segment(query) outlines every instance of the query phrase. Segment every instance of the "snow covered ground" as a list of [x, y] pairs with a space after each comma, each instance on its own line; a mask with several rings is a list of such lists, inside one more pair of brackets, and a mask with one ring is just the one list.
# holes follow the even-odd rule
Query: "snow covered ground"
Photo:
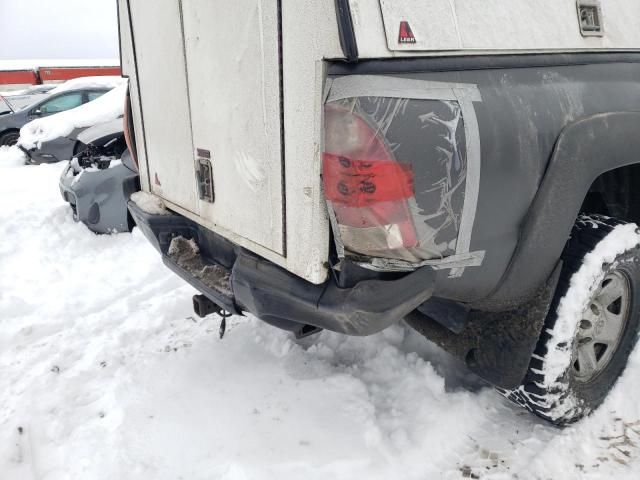
[[57, 180], [63, 165], [20, 166], [19, 152], [0, 149], [0, 480], [125, 479], [285, 479], [579, 479], [638, 478], [640, 474], [640, 350], [634, 353], [630, 367], [604, 406], [588, 419], [565, 430], [552, 428], [502, 399], [442, 352], [402, 325], [370, 338], [352, 338], [326, 333], [299, 341], [252, 318], [233, 317], [223, 341], [218, 338], [218, 320], [195, 318], [190, 305], [194, 290], [164, 268], [158, 256], [137, 230], [132, 233], [98, 237], [72, 220], [71, 212], [59, 196]]

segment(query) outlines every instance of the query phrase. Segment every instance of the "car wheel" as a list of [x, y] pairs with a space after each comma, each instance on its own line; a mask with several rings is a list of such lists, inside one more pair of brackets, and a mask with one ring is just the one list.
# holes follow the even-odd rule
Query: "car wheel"
[[19, 137], [19, 132], [17, 131], [11, 131], [1, 134], [0, 136], [0, 146], [11, 146], [15, 145], [18, 141]]
[[640, 249], [638, 245], [640, 238], [636, 225], [599, 215], [583, 215], [576, 222], [562, 256], [563, 266], [556, 293], [527, 373], [521, 385], [515, 390], [499, 390], [506, 397], [536, 414], [558, 425], [570, 424], [587, 415], [599, 406], [624, 370], [629, 356], [636, 342], [640, 315]]

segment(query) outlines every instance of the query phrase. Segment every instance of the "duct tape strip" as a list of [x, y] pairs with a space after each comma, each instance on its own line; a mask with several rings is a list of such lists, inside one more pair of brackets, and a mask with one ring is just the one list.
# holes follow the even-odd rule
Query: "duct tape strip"
[[485, 251], [476, 251], [458, 255], [458, 254], [440, 259], [426, 260], [418, 263], [414, 263], [391, 259], [374, 258], [368, 263], [362, 262], [356, 263], [361, 267], [376, 271], [394, 271], [398, 272], [411, 271], [421, 267], [429, 266], [436, 270], [455, 269], [463, 269], [467, 267], [481, 266], [485, 256]]
[[370, 96], [427, 100], [443, 100], [460, 101], [459, 93], [463, 92], [473, 102], [481, 102], [482, 98], [476, 85], [472, 84], [427, 81], [379, 75], [350, 75], [333, 79], [327, 101], [331, 102], [354, 97]]
[[[478, 123], [473, 104], [475, 96], [471, 94], [469, 90], [455, 87], [454, 92], [457, 97], [462, 111], [467, 147], [467, 178], [465, 190], [465, 198], [458, 237], [456, 245], [456, 255], [460, 255], [470, 251], [471, 236], [476, 215], [479, 192], [481, 169], [481, 155], [479, 129]], [[460, 267], [451, 270], [449, 277], [453, 278], [461, 276], [464, 271], [464, 267]]]

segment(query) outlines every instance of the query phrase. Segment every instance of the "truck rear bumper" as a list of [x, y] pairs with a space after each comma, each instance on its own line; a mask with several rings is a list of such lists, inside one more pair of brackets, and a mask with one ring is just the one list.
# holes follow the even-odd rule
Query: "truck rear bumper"
[[[397, 280], [364, 280], [349, 288], [339, 288], [331, 278], [321, 285], [315, 285], [232, 243], [183, 216], [175, 214], [156, 215], [145, 212], [133, 201], [129, 201], [129, 210], [137, 225], [162, 256], [164, 264], [219, 306], [233, 313], [249, 312], [269, 323], [292, 330], [297, 326], [308, 325], [350, 335], [368, 335], [376, 333], [399, 321], [432, 296], [436, 273], [431, 267], [424, 267]], [[194, 245], [198, 247], [181, 251], [180, 245]]]

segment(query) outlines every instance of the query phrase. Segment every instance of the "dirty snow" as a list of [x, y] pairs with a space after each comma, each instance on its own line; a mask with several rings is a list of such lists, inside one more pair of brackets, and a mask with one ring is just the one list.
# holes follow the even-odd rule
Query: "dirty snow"
[[[132, 234], [97, 236], [72, 220], [71, 212], [59, 196], [56, 183], [64, 164], [0, 168], [0, 385], [0, 476], [3, 480], [122, 479], [278, 479], [546, 479], [636, 479], [640, 474], [640, 351], [635, 352], [628, 370], [605, 405], [589, 418], [565, 430], [554, 429], [524, 411], [512, 406], [439, 350], [402, 325], [365, 339], [325, 333], [299, 341], [250, 317], [232, 317], [223, 340], [218, 339], [218, 320], [194, 318], [190, 304], [194, 290], [168, 271], [137, 228]], [[7, 165], [8, 150], [0, 151], [0, 166]]]
[[113, 120], [123, 115], [124, 105], [128, 84], [124, 83], [114, 88], [97, 99], [76, 108], [43, 118], [38, 118], [21, 127], [19, 144], [28, 149], [37, 148], [44, 142], [68, 135], [76, 128], [88, 127]]

